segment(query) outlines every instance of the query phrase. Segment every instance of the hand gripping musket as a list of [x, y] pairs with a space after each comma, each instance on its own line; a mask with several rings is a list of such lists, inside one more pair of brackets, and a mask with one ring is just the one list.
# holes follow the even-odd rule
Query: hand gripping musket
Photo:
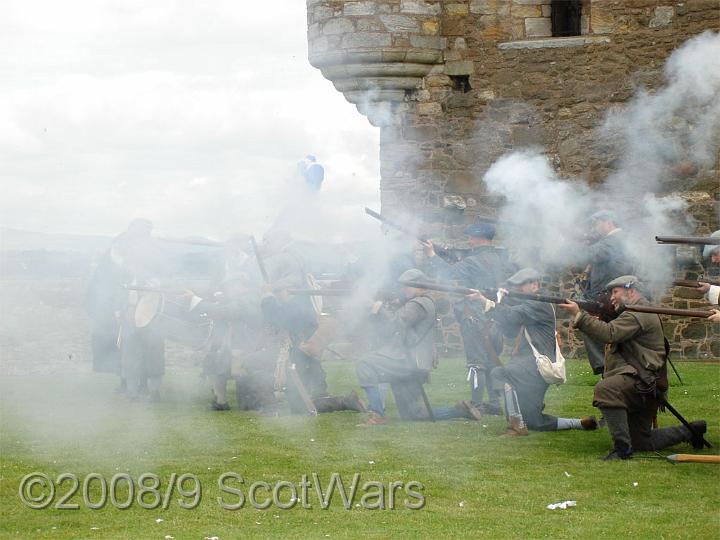
[[674, 286], [684, 287], [691, 288], [695, 288], [699, 287], [704, 284], [708, 284], [713, 285], [720, 286], [720, 280], [716, 280], [707, 278], [699, 278], [696, 280], [683, 280], [685, 279], [675, 280], [672, 282]]
[[[397, 230], [407, 235], [415, 238], [421, 242], [429, 242], [429, 240], [424, 235], [419, 235], [408, 228], [393, 221], [365, 206], [365, 213], [378, 220], [387, 226]], [[430, 242], [437, 255], [448, 262], [453, 263], [457, 262], [457, 257], [454, 257], [449, 249]]]
[[720, 245], [720, 237], [680, 236], [655, 236], [656, 242], [659, 244], [679, 244], [702, 245]]

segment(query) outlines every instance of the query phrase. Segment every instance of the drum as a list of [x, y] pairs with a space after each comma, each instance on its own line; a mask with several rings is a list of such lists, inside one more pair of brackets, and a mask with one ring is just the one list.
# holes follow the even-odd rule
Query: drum
[[143, 329], [147, 329], [168, 340], [196, 349], [202, 349], [209, 343], [213, 329], [213, 321], [207, 318], [188, 311], [189, 303], [180, 298], [173, 298], [157, 293], [148, 293], [140, 297], [137, 303], [134, 316], [135, 327]]

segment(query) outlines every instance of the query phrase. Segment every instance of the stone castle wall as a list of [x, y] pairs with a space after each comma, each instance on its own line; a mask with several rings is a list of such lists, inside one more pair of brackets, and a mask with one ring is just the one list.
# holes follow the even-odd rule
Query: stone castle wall
[[[709, 29], [720, 30], [720, 6], [716, 0], [584, 0], [580, 36], [550, 38], [550, 0], [464, 0], [449, 1], [395, 0], [361, 1], [307, 0], [309, 59], [381, 132], [381, 200], [384, 214], [405, 213], [421, 217], [430, 236], [451, 244], [462, 243], [461, 229], [477, 215], [494, 216], [502, 201], [483, 192], [479, 179], [495, 160], [507, 152], [532, 146], [542, 147], [560, 175], [585, 177], [591, 182], [600, 182], [617, 167], [617, 149], [602, 146], [595, 133], [609, 109], [626, 103], [639, 85], [653, 90], [662, 84], [662, 65], [672, 51], [691, 37]], [[684, 191], [701, 235], [719, 228], [720, 166], [716, 158], [714, 166], [680, 174], [669, 169], [663, 183], [667, 191]], [[667, 328], [675, 348], [686, 358], [720, 357], [717, 342], [709, 325], [699, 321], [671, 320]], [[701, 305], [690, 290], [677, 290], [664, 300], [680, 308]], [[452, 349], [461, 343], [446, 311], [443, 341]], [[696, 260], [678, 265], [678, 275], [691, 276], [699, 271]], [[562, 292], [564, 280], [559, 278], [547, 287]], [[569, 352], [578, 351], [578, 340], [567, 340]]]

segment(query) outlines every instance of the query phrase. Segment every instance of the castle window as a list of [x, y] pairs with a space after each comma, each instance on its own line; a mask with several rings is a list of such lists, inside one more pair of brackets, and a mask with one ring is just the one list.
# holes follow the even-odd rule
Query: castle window
[[581, 22], [582, 0], [551, 0], [551, 7], [552, 31], [552, 37], [577, 36], [581, 34]]
[[466, 93], [472, 90], [469, 79], [469, 75], [451, 75], [450, 78], [453, 85], [453, 89], [459, 92]]

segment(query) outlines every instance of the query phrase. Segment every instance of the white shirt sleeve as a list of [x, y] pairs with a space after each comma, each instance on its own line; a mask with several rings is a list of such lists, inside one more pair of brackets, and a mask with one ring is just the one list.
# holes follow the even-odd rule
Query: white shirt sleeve
[[711, 285], [710, 289], [707, 294], [708, 299], [711, 304], [718, 305], [720, 298], [720, 286], [715, 285]]

